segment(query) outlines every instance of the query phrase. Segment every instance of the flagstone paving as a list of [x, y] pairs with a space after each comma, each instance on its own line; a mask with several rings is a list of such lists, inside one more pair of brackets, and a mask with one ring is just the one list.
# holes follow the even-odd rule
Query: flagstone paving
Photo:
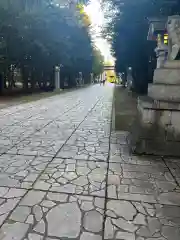
[[90, 87], [45, 99], [0, 110], [0, 240], [116, 240], [180, 240], [180, 159], [164, 159], [160, 157], [134, 156], [130, 153], [128, 144], [129, 132], [114, 132], [111, 128], [111, 117], [113, 94], [113, 87], [92, 86]]
[[88, 195], [97, 196], [101, 196], [105, 197], [106, 183], [107, 167], [107, 163], [102, 162], [88, 161], [69, 159], [62, 159], [56, 158], [51, 162], [35, 184], [34, 187], [36, 189], [40, 189], [52, 191], [70, 193]]

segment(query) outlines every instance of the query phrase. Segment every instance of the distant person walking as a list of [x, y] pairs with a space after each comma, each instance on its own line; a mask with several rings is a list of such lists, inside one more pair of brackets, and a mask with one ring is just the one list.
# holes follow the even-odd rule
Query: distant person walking
[[105, 80], [101, 81], [103, 82], [103, 87], [105, 84]]

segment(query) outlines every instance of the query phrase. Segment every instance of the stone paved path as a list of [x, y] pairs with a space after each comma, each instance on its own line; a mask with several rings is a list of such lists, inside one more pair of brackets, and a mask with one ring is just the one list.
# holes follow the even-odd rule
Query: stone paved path
[[111, 117], [113, 89], [109, 87], [92, 86], [88, 88], [38, 101], [33, 103], [25, 104], [0, 110], [0, 129], [1, 133], [0, 146], [0, 240], [101, 240], [105, 239], [114, 240], [180, 240], [180, 161], [176, 160], [153, 157], [141, 157], [131, 156], [128, 150], [128, 132], [111, 132]]

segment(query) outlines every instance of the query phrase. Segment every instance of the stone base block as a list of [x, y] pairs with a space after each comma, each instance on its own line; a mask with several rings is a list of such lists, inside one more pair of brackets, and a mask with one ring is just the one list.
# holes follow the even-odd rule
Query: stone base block
[[162, 68], [158, 68], [160, 69], [155, 69], [154, 74], [153, 83], [156, 84], [173, 84], [171, 85], [175, 84], [180, 85], [180, 69], [172, 69]]
[[180, 156], [180, 142], [175, 142], [177, 143], [171, 142], [162, 142], [154, 140], [147, 140], [143, 139], [137, 143], [135, 148], [132, 149], [134, 154], [148, 155], [161, 156], [178, 157]]
[[180, 60], [169, 60], [165, 62], [164, 67], [164, 68], [175, 69], [180, 69]]
[[131, 144], [133, 152], [141, 154], [149, 154], [171, 156], [180, 156], [180, 104], [174, 104], [168, 105], [167, 103], [160, 101], [155, 101], [150, 98], [146, 97], [147, 98], [139, 99], [138, 104], [138, 108], [139, 112], [137, 120], [134, 124], [132, 131], [131, 138]]
[[156, 100], [167, 101], [180, 102], [180, 85], [166, 84], [149, 84], [148, 89], [148, 96]]

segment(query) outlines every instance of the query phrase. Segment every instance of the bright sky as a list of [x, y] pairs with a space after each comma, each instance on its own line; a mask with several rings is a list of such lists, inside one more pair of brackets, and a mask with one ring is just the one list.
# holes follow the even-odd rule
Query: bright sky
[[113, 61], [113, 59], [110, 50], [110, 46], [107, 41], [101, 35], [101, 29], [105, 22], [104, 15], [101, 9], [100, 3], [99, 1], [101, 0], [91, 0], [89, 4], [85, 8], [85, 9], [91, 20], [92, 24], [92, 36], [94, 41], [96, 45], [100, 50], [104, 56], [105, 57], [105, 61]]

